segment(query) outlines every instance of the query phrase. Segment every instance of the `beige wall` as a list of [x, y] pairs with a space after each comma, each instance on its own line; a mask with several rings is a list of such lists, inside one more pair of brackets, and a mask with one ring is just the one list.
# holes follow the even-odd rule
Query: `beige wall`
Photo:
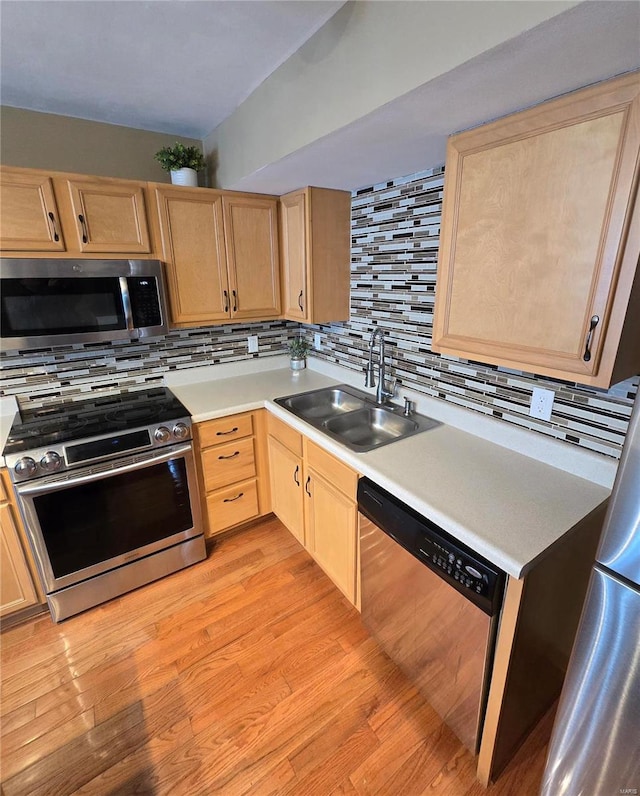
[[[0, 162], [9, 165], [162, 182], [169, 182], [169, 176], [154, 159], [154, 155], [161, 147], [175, 143], [175, 136], [51, 114], [3, 106], [0, 110]], [[203, 146], [201, 141], [178, 137], [179, 141], [188, 145]]]
[[238, 109], [204, 140], [205, 152], [216, 157], [218, 165], [214, 183], [222, 187], [233, 187], [236, 181], [375, 110], [381, 106], [577, 4], [573, 2], [542, 1], [502, 2], [494, 0], [455, 2], [388, 0], [347, 2], [315, 35], [256, 89]]

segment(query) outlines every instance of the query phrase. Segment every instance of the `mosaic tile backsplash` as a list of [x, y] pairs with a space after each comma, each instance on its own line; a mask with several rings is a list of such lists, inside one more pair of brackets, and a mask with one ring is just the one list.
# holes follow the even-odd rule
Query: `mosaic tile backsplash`
[[[388, 365], [400, 384], [425, 394], [617, 458], [620, 454], [638, 384], [638, 377], [603, 391], [431, 353], [431, 339], [444, 169], [440, 167], [354, 192], [352, 204], [352, 250], [351, 315], [350, 322], [302, 328], [312, 343], [315, 331], [321, 333], [322, 349], [316, 356], [364, 373], [369, 338], [374, 326], [384, 327], [388, 344]], [[140, 342], [69, 346], [34, 352], [4, 352], [0, 357], [0, 395], [17, 395], [21, 404], [39, 405], [112, 392], [118, 389], [134, 390], [160, 383], [166, 371], [283, 353], [286, 341], [298, 332], [298, 324], [287, 322], [267, 322], [171, 331], [166, 337]], [[533, 386], [552, 388], [557, 393], [550, 422], [529, 418], [528, 411]], [[247, 334], [259, 335], [259, 354], [247, 353]]]

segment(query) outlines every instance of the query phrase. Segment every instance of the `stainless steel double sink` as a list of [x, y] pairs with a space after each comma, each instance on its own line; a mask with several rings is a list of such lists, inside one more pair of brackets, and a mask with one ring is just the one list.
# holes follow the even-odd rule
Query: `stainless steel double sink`
[[319, 430], [357, 452], [364, 452], [414, 435], [439, 425], [438, 421], [416, 413], [405, 415], [402, 408], [391, 404], [377, 405], [371, 396], [348, 385], [338, 385], [275, 399], [276, 403]]

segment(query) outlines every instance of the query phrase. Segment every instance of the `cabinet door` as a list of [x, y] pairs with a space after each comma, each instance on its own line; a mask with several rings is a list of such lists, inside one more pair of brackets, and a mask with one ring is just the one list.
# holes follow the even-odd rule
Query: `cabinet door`
[[16, 611], [37, 605], [39, 601], [35, 589], [20, 543], [17, 530], [12, 515], [10, 505], [6, 503], [1, 503], [0, 511], [0, 616], [5, 616]]
[[[628, 232], [632, 217], [640, 141], [640, 77], [635, 75], [595, 86], [451, 138], [448, 143], [445, 194], [433, 340], [433, 350], [600, 386], [609, 386], [640, 246]], [[627, 286], [616, 297], [616, 287]], [[632, 365], [627, 376], [638, 372]]]
[[3, 168], [0, 173], [0, 249], [7, 251], [64, 251], [65, 247], [51, 179], [46, 174], [27, 170]]
[[273, 198], [224, 194], [223, 198], [225, 235], [231, 296], [231, 316], [238, 319], [279, 317], [280, 313], [280, 295], [277, 214], [277, 199]]
[[283, 275], [283, 314], [285, 318], [297, 321], [309, 321], [310, 300], [307, 270], [306, 191], [298, 191], [282, 197], [280, 201], [280, 214]]
[[167, 264], [167, 278], [173, 324], [192, 326], [230, 319], [230, 308], [223, 222], [222, 197], [221, 192], [168, 188], [155, 188], [155, 195], [159, 219], [164, 260]]
[[303, 478], [302, 459], [294, 454], [277, 440], [269, 436], [268, 443], [270, 467], [272, 510], [301, 544], [305, 544], [303, 498], [302, 488]]
[[56, 191], [64, 192], [64, 202], [65, 208], [63, 222], [68, 232], [68, 248], [88, 253], [149, 253], [151, 249], [145, 209], [143, 186], [137, 182], [106, 179], [69, 180], [55, 179]]
[[308, 547], [315, 560], [352, 603], [356, 604], [356, 540], [357, 506], [354, 500], [337, 489], [312, 469], [309, 469], [305, 485], [307, 504]]

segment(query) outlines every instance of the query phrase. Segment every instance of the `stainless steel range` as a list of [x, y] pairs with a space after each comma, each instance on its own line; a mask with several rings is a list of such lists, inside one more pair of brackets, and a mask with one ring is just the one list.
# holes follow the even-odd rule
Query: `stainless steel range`
[[4, 451], [53, 619], [59, 621], [206, 558], [191, 436], [191, 421], [188, 411], [167, 388], [157, 388], [79, 402], [68, 402], [51, 407], [23, 411], [12, 427]]

